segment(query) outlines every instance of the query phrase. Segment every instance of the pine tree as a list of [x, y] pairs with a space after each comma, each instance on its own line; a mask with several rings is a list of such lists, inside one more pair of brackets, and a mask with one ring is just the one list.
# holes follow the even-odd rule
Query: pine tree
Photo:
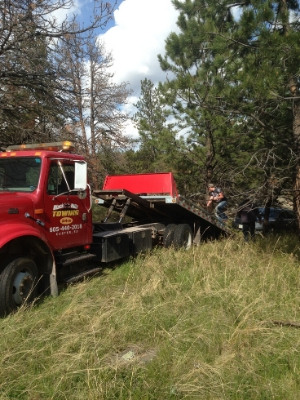
[[151, 80], [145, 78], [141, 83], [141, 95], [139, 100], [136, 105], [137, 111], [134, 117], [140, 138], [139, 145], [138, 157], [142, 162], [140, 167], [144, 172], [159, 171], [163, 171], [172, 167], [169, 162], [173, 156], [176, 149], [176, 133], [172, 124], [168, 119], [170, 112], [163, 104], [160, 89], [155, 87]]
[[[244, 120], [254, 133], [256, 142], [260, 144], [259, 150], [261, 154], [259, 165], [264, 173], [264, 179], [261, 186], [266, 202], [271, 203], [284, 188], [291, 188], [297, 166], [299, 155], [296, 148], [297, 139], [293, 128], [294, 122], [297, 117], [293, 103], [298, 100], [292, 98], [299, 89], [299, 65], [300, 57], [299, 34], [299, 3], [295, 1], [278, 0], [280, 1], [252, 1], [241, 8], [241, 15], [232, 37], [231, 49], [236, 58], [229, 63], [236, 66], [230, 71], [238, 83], [230, 86], [228, 91], [233, 107], [244, 116]], [[294, 85], [295, 93], [290, 91], [292, 81]], [[235, 104], [234, 99], [240, 99], [239, 103]], [[245, 131], [250, 131], [249, 127], [245, 127]]]
[[[164, 84], [164, 91], [167, 102], [172, 106], [172, 110], [185, 139], [185, 158], [191, 163], [194, 177], [194, 190], [204, 191], [208, 182], [215, 179], [224, 186], [230, 185], [232, 178], [229, 172], [229, 166], [234, 169], [236, 139], [238, 132], [237, 123], [233, 123], [231, 115], [224, 113], [224, 104], [222, 96], [226, 79], [225, 72], [222, 68], [222, 63], [229, 53], [222, 37], [215, 36], [217, 32], [225, 31], [228, 23], [228, 10], [212, 1], [192, 1], [180, 2], [174, 1], [174, 5], [181, 12], [177, 23], [182, 32], [178, 34], [172, 33], [166, 41], [166, 57], [159, 57], [162, 69], [171, 72], [176, 77]], [[220, 59], [220, 48], [224, 53]]]
[[211, 177], [231, 188], [235, 193], [254, 190], [269, 199], [276, 197], [282, 189], [291, 185], [291, 181], [298, 170], [299, 151], [297, 147], [299, 125], [298, 121], [299, 81], [299, 3], [293, 0], [265, 1], [250, 0], [234, 4], [230, 1], [194, 0], [179, 1], [173, 0], [174, 5], [180, 12], [178, 23], [180, 34], [171, 33], [166, 42], [166, 56], [160, 58], [161, 68], [174, 74], [174, 78], [165, 85], [166, 98], [173, 107], [174, 115], [186, 130], [186, 142], [191, 154], [204, 172], [202, 182], [206, 183]]
[[182, 195], [190, 192], [192, 187], [193, 177], [191, 172], [193, 168], [192, 163], [187, 159], [186, 154], [183, 150], [184, 142], [180, 134], [179, 129], [172, 120], [170, 107], [165, 102], [162, 86], [155, 87], [152, 81], [146, 78], [141, 83], [141, 95], [139, 100], [136, 105], [137, 111], [134, 117], [139, 134], [138, 149], [134, 151], [130, 151], [126, 152], [128, 165], [131, 169], [140, 172], [173, 172], [176, 179], [177, 185]]

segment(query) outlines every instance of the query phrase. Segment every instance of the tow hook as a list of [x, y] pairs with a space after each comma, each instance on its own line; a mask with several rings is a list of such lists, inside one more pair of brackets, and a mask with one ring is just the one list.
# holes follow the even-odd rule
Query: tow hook
[[25, 218], [28, 218], [34, 221], [39, 225], [44, 227], [45, 225], [45, 223], [39, 219], [37, 219], [33, 217], [28, 213], [25, 213]]

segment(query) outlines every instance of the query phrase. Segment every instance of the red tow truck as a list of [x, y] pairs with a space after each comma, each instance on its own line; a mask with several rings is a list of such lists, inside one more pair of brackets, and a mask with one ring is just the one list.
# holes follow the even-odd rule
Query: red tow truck
[[[87, 180], [87, 164], [84, 157], [74, 153], [74, 147], [71, 142], [65, 142], [10, 146], [0, 156], [0, 316], [5, 316], [50, 288], [50, 293], [55, 297], [58, 293], [58, 283], [64, 281], [70, 282], [86, 274], [95, 273], [107, 264], [152, 249], [154, 245], [182, 247], [187, 248], [205, 238], [216, 238], [222, 235], [227, 235], [231, 232], [211, 214], [204, 209], [181, 197], [178, 193], [172, 173], [139, 174], [115, 176], [107, 176], [102, 189], [92, 192]], [[106, 217], [100, 222], [92, 221], [92, 193], [98, 204], [107, 208]]]

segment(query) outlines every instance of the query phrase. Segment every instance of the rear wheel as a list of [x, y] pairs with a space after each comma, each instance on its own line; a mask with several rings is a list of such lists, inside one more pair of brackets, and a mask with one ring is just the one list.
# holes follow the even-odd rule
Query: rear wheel
[[38, 275], [38, 271], [35, 262], [29, 258], [22, 257], [15, 259], [8, 264], [0, 274], [0, 315], [2, 316], [6, 315], [15, 310], [21, 305], [31, 301], [36, 295], [36, 288]]
[[188, 249], [192, 246], [193, 240], [193, 233], [191, 227], [187, 224], [178, 224], [174, 232], [174, 246], [177, 248], [181, 248]]
[[163, 238], [163, 243], [164, 247], [168, 248], [169, 247], [172, 245], [173, 245], [174, 237], [174, 233], [177, 226], [176, 224], [171, 224], [167, 225], [164, 231]]

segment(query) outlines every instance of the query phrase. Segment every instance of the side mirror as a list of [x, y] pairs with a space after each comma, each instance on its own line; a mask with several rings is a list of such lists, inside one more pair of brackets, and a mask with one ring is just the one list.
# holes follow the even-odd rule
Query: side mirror
[[74, 189], [79, 191], [83, 191], [86, 190], [87, 186], [87, 163], [84, 161], [76, 161], [75, 164], [75, 176]]

